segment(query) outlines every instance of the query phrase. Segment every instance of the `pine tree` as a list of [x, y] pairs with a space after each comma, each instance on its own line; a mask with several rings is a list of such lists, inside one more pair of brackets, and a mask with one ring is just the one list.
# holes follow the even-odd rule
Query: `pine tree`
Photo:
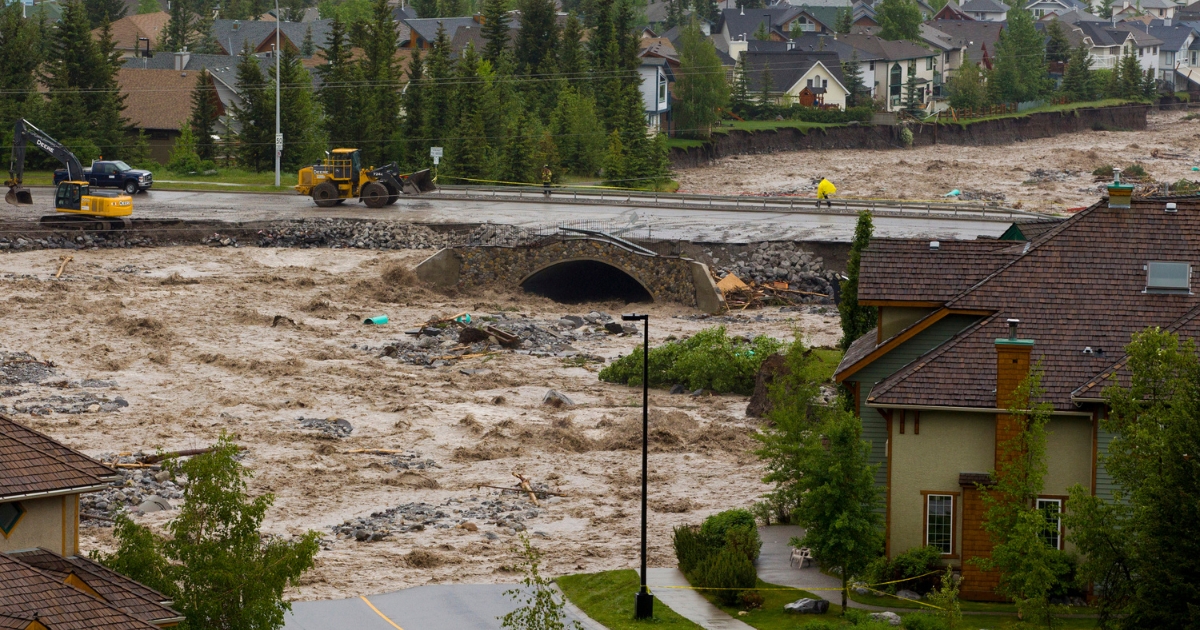
[[858, 285], [862, 251], [869, 245], [873, 232], [872, 214], [868, 211], [863, 211], [859, 215], [846, 267], [846, 279], [841, 282], [838, 307], [841, 317], [841, 323], [843, 334], [840, 345], [844, 349], [848, 348], [854, 341], [875, 328], [877, 312], [874, 306], [861, 306], [858, 302]]
[[1049, 90], [1049, 82], [1045, 60], [1045, 48], [1044, 37], [1035, 27], [1031, 13], [1017, 9], [1008, 15], [1007, 26], [1000, 33], [992, 76], [989, 83], [994, 81], [997, 98], [1002, 102], [1018, 102], [1035, 100], [1045, 95]]
[[411, 5], [416, 12], [419, 18], [434, 18], [439, 17], [438, 10], [438, 0], [412, 0]]
[[604, 160], [604, 176], [606, 185], [624, 187], [630, 184], [627, 180], [628, 176], [626, 169], [629, 161], [627, 153], [621, 141], [620, 133], [614, 129], [608, 137], [608, 145]]
[[1079, 46], [1072, 49], [1070, 58], [1065, 69], [1062, 84], [1062, 92], [1073, 101], [1090, 101], [1094, 95], [1092, 86], [1091, 67], [1092, 62], [1087, 45], [1081, 41]]
[[1154, 75], [1154, 71], [1152, 68], [1146, 70], [1142, 86], [1142, 96], [1147, 99], [1153, 99], [1157, 90], [1157, 83]]
[[154, 13], [162, 11], [162, 7], [157, 0], [139, 0], [137, 8], [137, 14], [141, 15], [144, 14]]
[[596, 0], [594, 7], [594, 15], [588, 16], [596, 23], [588, 43], [588, 53], [593, 81], [588, 83], [592, 86], [598, 112], [607, 129], [613, 128], [614, 104], [620, 88], [620, 78], [617, 73], [618, 68], [619, 50], [613, 23], [613, 0]]
[[680, 6], [680, 0], [666, 0], [667, 4], [667, 11], [664, 26], [667, 30], [676, 26], [682, 23], [683, 16], [683, 12]]
[[285, 46], [280, 59], [280, 127], [285, 142], [281, 159], [281, 169], [294, 171], [302, 166], [311, 164], [320, 159], [326, 146], [320, 119], [319, 107], [313, 96], [311, 75], [303, 65], [299, 56], [292, 48]]
[[1072, 51], [1069, 41], [1066, 36], [1065, 30], [1059, 20], [1056, 19], [1049, 22], [1046, 27], [1047, 42], [1046, 43], [1046, 60], [1049, 62], [1064, 62], [1068, 61]]
[[585, 74], [587, 67], [586, 53], [582, 45], [583, 25], [574, 12], [568, 15], [558, 46], [557, 63], [560, 75], [573, 86], [578, 86], [587, 80]]
[[720, 17], [720, 9], [717, 0], [693, 0], [693, 4], [696, 14], [703, 20], [715, 25]]
[[267, 90], [267, 82], [248, 41], [242, 51], [237, 68], [237, 78], [242, 104], [234, 106], [234, 115], [240, 126], [240, 131], [237, 136], [237, 153], [240, 166], [248, 170], [261, 171], [274, 163], [274, 120], [273, 95]]
[[603, 165], [606, 143], [604, 128], [597, 115], [594, 102], [588, 95], [579, 93], [575, 88], [568, 87], [559, 95], [557, 108], [551, 118], [551, 130], [557, 140], [558, 153], [563, 167], [573, 173], [588, 176], [595, 175]]
[[116, 81], [120, 60], [112, 41], [110, 25], [105, 21], [101, 26], [101, 37], [97, 40], [93, 38], [85, 7], [77, 0], [69, 0], [63, 4], [62, 16], [52, 32], [51, 51], [46, 60], [43, 79], [48, 88], [47, 117], [47, 131], [71, 148], [86, 162], [83, 153], [97, 158], [101, 153], [118, 160], [120, 149], [125, 143], [125, 122], [122, 118], [125, 97], [120, 94]]
[[107, 19], [110, 23], [125, 17], [127, 10], [125, 3], [121, 0], [84, 0], [84, 4], [90, 25], [94, 29], [100, 27], [103, 22]]
[[918, 94], [915, 72], [909, 72], [905, 85], [905, 94], [903, 102], [903, 106], [907, 112], [913, 115], [917, 115], [922, 108], [922, 104]]
[[922, 21], [920, 9], [914, 0], [881, 0], [875, 5], [876, 13], [876, 19], [880, 25], [879, 37], [886, 40], [907, 40], [920, 43], [920, 34], [919, 27]]
[[868, 104], [869, 98], [863, 78], [861, 67], [856, 50], [849, 61], [842, 63], [842, 71], [844, 79], [844, 84], [848, 92], [846, 103], [847, 109]]
[[408, 80], [403, 96], [404, 117], [401, 126], [401, 132], [404, 143], [403, 163], [411, 170], [417, 170], [426, 164], [428, 151], [426, 142], [422, 135], [425, 129], [426, 113], [427, 83], [424, 73], [424, 66], [419, 49], [414, 49], [409, 61], [407, 76]]
[[1112, 19], [1114, 0], [1101, 0], [1099, 10], [1097, 13], [1098, 16], [1107, 20]]
[[1140, 64], [1130, 48], [1120, 60], [1120, 97], [1126, 99], [1137, 99], [1141, 97], [1142, 93], [1142, 81], [1143, 79]]
[[843, 7], [838, 9], [836, 20], [834, 27], [835, 32], [841, 34], [849, 34], [853, 26], [853, 13], [851, 7]]
[[773, 105], [771, 94], [774, 88], [772, 75], [770, 69], [770, 63], [765, 61], [760, 74], [761, 80], [761, 90], [759, 96], [759, 106], [765, 111]]
[[216, 134], [216, 125], [219, 119], [219, 109], [220, 101], [210, 75], [206, 70], [198, 74], [197, 82], [191, 96], [192, 108], [189, 126], [195, 138], [196, 152], [199, 157], [204, 160], [213, 160], [215, 156], [215, 144], [212, 137]]
[[[559, 30], [556, 20], [556, 8], [553, 0], [518, 0], [517, 6], [520, 12], [521, 18], [514, 48], [514, 55], [517, 73], [529, 76], [548, 70], [553, 73], [555, 52], [558, 44]], [[543, 83], [543, 78], [530, 83], [536, 85]]]
[[679, 52], [679, 67], [677, 75], [673, 116], [676, 128], [681, 135], [696, 138], [708, 138], [711, 134], [711, 127], [720, 120], [718, 111], [728, 105], [729, 89], [721, 64], [712, 42], [703, 35], [696, 20], [692, 19], [681, 33]]
[[480, 91], [479, 60], [472, 44], [469, 44], [460, 57], [455, 76], [457, 84], [456, 98], [457, 121], [447, 152], [445, 170], [459, 178], [472, 179], [484, 179], [490, 171], [488, 161], [488, 141], [480, 108]]
[[768, 41], [771, 39], [771, 35], [767, 30], [765, 22], [760, 22], [758, 27], [753, 34], [753, 38], [758, 41]]
[[483, 16], [484, 23], [481, 30], [481, 34], [486, 43], [482, 52], [483, 58], [495, 64], [509, 47], [509, 25], [508, 0], [483, 0]]
[[427, 64], [429, 84], [426, 122], [427, 126], [424, 136], [432, 146], [444, 146], [445, 139], [449, 137], [456, 122], [455, 113], [454, 62], [450, 57], [450, 46], [444, 27], [440, 24]]
[[730, 106], [733, 111], [743, 117], [747, 116], [751, 105], [749, 91], [749, 82], [746, 55], [744, 52], [740, 54], [735, 67], [734, 76], [734, 83], [731, 93]]
[[23, 4], [15, 2], [0, 4], [0, 122], [0, 142], [4, 146], [11, 146], [11, 121], [28, 116], [40, 99], [36, 91], [36, 71], [42, 60], [39, 42], [41, 35], [36, 21], [22, 17]]
[[337, 14], [332, 18], [328, 39], [322, 50], [326, 63], [315, 68], [323, 82], [317, 97], [325, 112], [324, 123], [327, 136], [334, 145], [356, 147], [364, 139], [362, 135], [363, 128], [362, 117], [365, 113], [362, 105], [360, 85], [361, 81], [361, 69], [352, 57], [351, 42], [344, 23]]
[[192, 50], [201, 54], [222, 54], [223, 49], [216, 39], [214, 28], [216, 9], [214, 0], [201, 0], [196, 3], [196, 17], [193, 22], [193, 31], [191, 37]]
[[192, 41], [192, 15], [183, 0], [176, 0], [171, 3], [170, 16], [159, 42], [159, 49], [168, 52], [177, 52], [185, 50]]
[[366, 86], [361, 90], [364, 101], [363, 120], [363, 141], [361, 145], [364, 159], [368, 164], [381, 165], [396, 159], [398, 152], [400, 103], [397, 88], [400, 82], [401, 71], [396, 62], [397, 42], [395, 19], [387, 0], [374, 0], [372, 21], [363, 26], [362, 46], [363, 56], [360, 62], [361, 76]]
[[536, 120], [531, 118], [526, 111], [522, 110], [517, 112], [505, 134], [503, 149], [500, 155], [500, 168], [497, 174], [499, 180], [520, 183], [533, 183], [540, 180], [535, 175], [540, 172], [542, 164], [536, 163], [537, 155], [537, 139], [541, 136], [540, 129], [536, 129]]
[[94, 122], [92, 137], [94, 142], [104, 155], [114, 159], [122, 157], [127, 141], [127, 121], [123, 116], [126, 96], [121, 93], [117, 79], [118, 73], [123, 64], [123, 56], [117, 51], [112, 35], [111, 25], [106, 17], [101, 22], [100, 35], [95, 44], [97, 62], [89, 79], [91, 91], [87, 96], [89, 111]]
[[300, 55], [306, 58], [310, 58], [314, 55], [316, 50], [311, 26], [307, 27], [305, 35], [300, 48]]

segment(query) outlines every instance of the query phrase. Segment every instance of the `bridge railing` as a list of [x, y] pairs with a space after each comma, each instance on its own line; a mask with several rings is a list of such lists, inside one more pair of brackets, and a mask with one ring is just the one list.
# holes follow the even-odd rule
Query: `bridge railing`
[[819, 214], [856, 214], [865, 209], [881, 215], [935, 217], [993, 221], [1040, 217], [1045, 215], [983, 203], [963, 202], [844, 199], [834, 199], [832, 207], [824, 205], [817, 207], [815, 198], [803, 197], [741, 196], [593, 189], [563, 187], [554, 189], [548, 199], [540, 187], [521, 187], [441, 186], [436, 193], [426, 193], [424, 197], [539, 203], [572, 203], [594, 205], [624, 205], [721, 211]]

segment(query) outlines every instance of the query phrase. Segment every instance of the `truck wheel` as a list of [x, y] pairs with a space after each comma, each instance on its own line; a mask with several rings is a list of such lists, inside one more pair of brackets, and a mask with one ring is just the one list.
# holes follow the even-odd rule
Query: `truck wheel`
[[380, 208], [386, 205], [389, 196], [389, 192], [385, 186], [378, 182], [369, 182], [363, 186], [360, 195], [361, 200], [369, 207], [374, 208]]
[[138, 191], [138, 183], [134, 180], [127, 180], [124, 185], [124, 190], [127, 194], [132, 195], [136, 194]]
[[315, 186], [311, 194], [314, 201], [319, 207], [331, 207], [339, 203], [337, 187], [328, 181]]

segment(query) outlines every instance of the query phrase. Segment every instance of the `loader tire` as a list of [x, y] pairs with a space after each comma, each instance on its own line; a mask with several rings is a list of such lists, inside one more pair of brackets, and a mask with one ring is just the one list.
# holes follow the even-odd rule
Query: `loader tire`
[[369, 182], [363, 186], [360, 194], [360, 198], [368, 207], [375, 208], [380, 208], [386, 205], [389, 196], [389, 192], [383, 184], [378, 182]]
[[332, 207], [338, 203], [338, 191], [336, 186], [328, 182], [324, 182], [316, 186], [312, 192], [312, 197], [315, 203], [320, 207]]
[[394, 205], [398, 201], [401, 191], [397, 190], [393, 185], [389, 183], [384, 183], [387, 189], [389, 194], [385, 205]]

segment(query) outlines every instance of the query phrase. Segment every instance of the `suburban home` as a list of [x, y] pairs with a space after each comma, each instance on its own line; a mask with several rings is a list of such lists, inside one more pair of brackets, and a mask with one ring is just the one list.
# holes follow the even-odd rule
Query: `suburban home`
[[1077, 38], [1088, 46], [1093, 69], [1112, 69], [1126, 52], [1132, 52], [1139, 57], [1139, 62], [1144, 70], [1152, 68], [1157, 72], [1158, 49], [1162, 41], [1123, 23], [1114, 27], [1105, 22], [1089, 22], [1081, 21], [1073, 24], [1067, 34], [1073, 44]]
[[[1171, 0], [1138, 0], [1135, 4], [1139, 7], [1144, 14], [1160, 19], [1169, 20], [1173, 18], [1176, 10], [1179, 6]], [[1127, 0], [1123, 0], [1123, 4], [1130, 4]]]
[[[146, 69], [123, 67], [117, 72], [117, 80], [121, 93], [126, 96], [126, 109], [124, 114], [133, 129], [145, 131], [150, 147], [150, 157], [156, 161], [165, 164], [169, 158], [170, 151], [191, 116], [191, 96], [203, 71], [177, 71], [173, 69]], [[224, 119], [226, 113], [223, 104], [218, 101], [218, 109]], [[209, 74], [205, 80], [216, 83]]]
[[1086, 12], [1091, 10], [1090, 5], [1079, 0], [1033, 0], [1024, 7], [1033, 14], [1036, 20], [1048, 14], [1060, 14], [1065, 13], [1074, 9]]
[[[1158, 65], [1158, 80], [1164, 83], [1171, 91], [1175, 91], [1177, 83], [1186, 84], [1187, 71], [1192, 67], [1191, 58], [1191, 48], [1196, 44], [1197, 36], [1195, 29], [1188, 25], [1178, 24], [1167, 25], [1162, 20], [1154, 20], [1147, 24], [1139, 22], [1127, 22], [1130, 27], [1146, 30], [1149, 34], [1163, 42], [1159, 48]], [[1177, 81], [1177, 76], [1182, 70], [1185, 77], [1182, 81]]]
[[951, 20], [973, 20], [974, 18], [964, 12], [958, 4], [952, 0], [948, 0], [946, 4], [931, 18], [934, 20], [944, 19]]
[[638, 68], [640, 83], [639, 89], [642, 97], [648, 130], [655, 134], [661, 131], [670, 132], [671, 93], [669, 87], [675, 80], [668, 59], [661, 57], [647, 56], [642, 58]]
[[1127, 32], [1131, 35], [1123, 44], [1123, 52], [1131, 52], [1137, 56], [1142, 72], [1153, 72], [1155, 77], [1159, 77], [1159, 59], [1161, 48], [1164, 41], [1130, 23], [1118, 23], [1114, 29]]
[[[158, 48], [159, 40], [169, 19], [169, 14], [165, 12], [155, 12], [146, 14], [128, 15], [111, 23], [111, 35], [116, 49], [125, 57], [137, 56]], [[101, 35], [101, 28], [92, 30], [93, 37], [99, 39]]]
[[1107, 198], [1059, 223], [1019, 224], [1007, 240], [945, 241], [874, 239], [862, 254], [858, 303], [879, 308], [878, 328], [853, 342], [834, 376], [851, 391], [873, 462], [880, 464], [876, 482], [886, 491], [886, 553], [890, 557], [926, 544], [939, 548], [946, 563], [962, 570], [962, 597], [994, 601], [998, 574], [981, 572], [971, 559], [990, 556], [992, 546], [982, 527], [983, 507], [978, 489], [989, 484], [1003, 442], [1013, 431], [1007, 410], [1014, 390], [1033, 365], [1041, 366], [1046, 401], [1054, 407], [1048, 429], [1045, 485], [1036, 503], [1056, 527], [1045, 542], [1070, 551], [1061, 520], [1069, 488], [1078, 483], [1100, 497], [1111, 499], [1115, 488], [1104, 461], [1112, 436], [1098, 426], [1105, 409], [1102, 389], [1126, 378], [1124, 349], [1133, 334], [1155, 325], [1193, 339], [1200, 335], [1200, 300], [1191, 270], [1200, 246], [1200, 202], [1180, 197], [1169, 207], [1165, 200], [1134, 199], [1129, 207], [1111, 207]]
[[[919, 101], [926, 104], [933, 98], [936, 88], [940, 88], [942, 77], [938, 69], [940, 53], [906, 41], [888, 41], [873, 35], [852, 34], [839, 36], [838, 41], [853, 47], [856, 51], [860, 60], [866, 60], [867, 70], [864, 74], [864, 82], [876, 99], [884, 98], [888, 112], [902, 109], [905, 93], [905, 86], [910, 75], [916, 77]], [[869, 72], [871, 81], [866, 80]]]
[[845, 108], [848, 91], [844, 84], [838, 53], [833, 51], [807, 52], [790, 51], [781, 53], [747, 52], [743, 54], [746, 61], [747, 82], [752, 96], [757, 96], [763, 92], [765, 77], [771, 78], [768, 93], [772, 102], [782, 104], [797, 103], [814, 106]]
[[852, 12], [852, 26], [861, 27], [878, 27], [879, 24], [876, 18], [876, 12], [872, 5], [860, 0], [853, 5]]
[[279, 28], [280, 48], [286, 47], [294, 52], [300, 52], [305, 38], [311, 36], [315, 49], [326, 44], [332, 23], [331, 19], [308, 22], [283, 22], [252, 20], [247, 21], [219, 19], [213, 22], [213, 37], [226, 55], [240, 55], [244, 46], [248, 44], [254, 53], [270, 53], [275, 45], [276, 27], [277, 23]]
[[943, 81], [954, 73], [965, 62], [975, 63], [989, 70], [992, 66], [991, 52], [995, 50], [1001, 32], [1006, 23], [981, 21], [939, 20], [927, 23], [933, 30], [928, 35], [922, 30], [923, 39], [935, 48], [950, 47], [949, 56], [943, 53], [945, 76]]
[[768, 34], [768, 38], [777, 41], [785, 41], [790, 38], [791, 26], [792, 21], [801, 16], [802, 9], [785, 4], [761, 9], [722, 9], [716, 34], [712, 39], [719, 49], [728, 50], [732, 41], [745, 41], [756, 38], [756, 33], [760, 33], [760, 28]]
[[[401, 34], [399, 39], [401, 47], [427, 49], [431, 48], [439, 27], [444, 28], [448, 39], [453, 38], [456, 32], [460, 26], [481, 27], [481, 18], [476, 17], [434, 18], [407, 18], [398, 23], [398, 30]], [[511, 27], [516, 29], [517, 25], [510, 23]], [[409, 35], [406, 39], [403, 34]]]
[[1059, 14], [1050, 13], [1043, 16], [1040, 20], [1044, 22], [1057, 19], [1065, 24], [1073, 24], [1081, 21], [1109, 23], [1110, 21], [1087, 12], [1077, 9], [1072, 10]]
[[1007, 13], [1009, 9], [1008, 5], [999, 0], [969, 0], [962, 5], [962, 12], [969, 16], [973, 19], [978, 21], [1001, 22], [1006, 21]]
[[166, 596], [106, 568], [79, 554], [79, 495], [107, 487], [119, 476], [110, 468], [46, 436], [0, 415], [0, 627], [49, 630], [83, 628], [144, 629], [169, 628], [183, 621]]

